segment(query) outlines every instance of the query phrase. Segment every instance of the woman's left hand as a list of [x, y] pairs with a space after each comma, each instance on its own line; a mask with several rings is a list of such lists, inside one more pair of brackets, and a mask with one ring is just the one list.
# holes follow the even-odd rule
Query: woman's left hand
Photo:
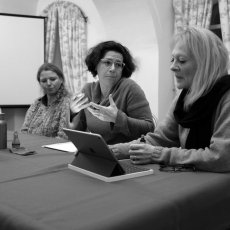
[[111, 122], [115, 123], [117, 116], [118, 109], [114, 101], [113, 100], [112, 96], [110, 93], [109, 98], [110, 106], [107, 107], [96, 104], [97, 103], [90, 102], [90, 106], [87, 108], [91, 113], [93, 115], [99, 119], [103, 121], [110, 122]]
[[130, 158], [133, 164], [147, 164], [155, 162], [158, 162], [160, 157], [160, 152], [158, 151], [154, 151], [155, 149], [155, 147], [149, 144], [142, 143], [140, 144], [131, 144], [129, 150]]

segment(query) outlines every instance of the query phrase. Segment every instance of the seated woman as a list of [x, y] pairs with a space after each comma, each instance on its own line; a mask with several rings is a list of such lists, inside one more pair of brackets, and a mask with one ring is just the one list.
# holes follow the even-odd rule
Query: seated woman
[[90, 50], [85, 60], [88, 69], [94, 77], [98, 76], [98, 81], [86, 84], [82, 90], [83, 94], [71, 102], [71, 120], [69, 127], [73, 129], [93, 132], [101, 134], [108, 144], [131, 141], [141, 135], [154, 130], [154, 126], [149, 104], [141, 87], [130, 78], [136, 67], [132, 57], [128, 49], [119, 43], [112, 41], [101, 42]]
[[38, 99], [31, 105], [26, 114], [23, 126], [22, 125], [21, 131], [33, 134], [42, 135], [50, 137], [57, 137], [66, 138], [66, 136], [62, 129], [68, 125], [68, 120], [66, 119], [69, 109], [70, 98], [68, 93], [64, 85], [64, 76], [61, 70], [54, 65], [49, 63], [44, 63], [39, 69], [37, 73], [37, 79], [45, 95]]
[[177, 88], [182, 90], [180, 94], [173, 103], [170, 110], [164, 121], [157, 126], [155, 132], [149, 133], [145, 136], [146, 143], [140, 143], [140, 139], [129, 143], [118, 144], [110, 147], [118, 158], [130, 158], [134, 164], [138, 164], [159, 163], [168, 165], [185, 164], [193, 164], [197, 169], [216, 172], [225, 172], [230, 171], [230, 115], [230, 75], [227, 75], [229, 67], [229, 61], [228, 52], [223, 43], [215, 34], [206, 29], [189, 27], [184, 31], [176, 35], [174, 41], [174, 47], [172, 52], [171, 69], [173, 72], [176, 80]]

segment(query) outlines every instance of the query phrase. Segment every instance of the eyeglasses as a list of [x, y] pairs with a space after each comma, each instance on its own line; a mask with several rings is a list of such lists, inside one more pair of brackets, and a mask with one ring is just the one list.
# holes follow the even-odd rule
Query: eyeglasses
[[114, 63], [114, 67], [117, 69], [123, 69], [125, 65], [125, 63], [117, 61], [115, 61], [108, 59], [102, 59], [100, 60], [103, 65], [107, 68], [110, 68]]
[[169, 172], [185, 172], [196, 171], [196, 169], [194, 165], [190, 164], [178, 164], [174, 165], [160, 164], [160, 168], [159, 169], [160, 171]]

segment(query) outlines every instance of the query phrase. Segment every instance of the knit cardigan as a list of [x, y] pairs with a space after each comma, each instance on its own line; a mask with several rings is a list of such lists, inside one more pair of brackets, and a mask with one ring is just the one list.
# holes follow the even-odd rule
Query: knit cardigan
[[[117, 84], [113, 88], [111, 92], [114, 101], [118, 109], [117, 117], [115, 123], [106, 122], [99, 119], [95, 117], [86, 109], [82, 110], [74, 119], [77, 124], [76, 130], [88, 131], [101, 134], [102, 136], [108, 144], [112, 144], [117, 143], [130, 141], [137, 138], [141, 135], [154, 130], [154, 125], [152, 120], [152, 116], [148, 101], [147, 100], [143, 91], [138, 84], [134, 81], [128, 78], [121, 78]], [[87, 83], [81, 92], [84, 92], [89, 101], [105, 106], [109, 106], [109, 100], [108, 98], [102, 101], [101, 100], [101, 91], [99, 81], [95, 82]]]

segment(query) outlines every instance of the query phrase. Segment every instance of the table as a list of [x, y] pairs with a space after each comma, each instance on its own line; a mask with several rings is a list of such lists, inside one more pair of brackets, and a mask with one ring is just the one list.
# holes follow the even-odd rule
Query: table
[[[65, 140], [30, 135], [20, 134], [20, 139], [23, 146], [36, 150], [37, 154], [29, 156], [20, 156], [12, 154], [5, 150], [0, 150], [0, 229], [35, 230], [46, 230], [50, 229], [63, 230], [126, 230], [133, 229], [176, 230], [180, 229], [184, 230], [211, 230], [226, 229], [230, 227], [230, 173], [191, 172], [173, 173], [159, 171], [158, 165], [148, 165], [155, 170], [153, 175], [110, 183], [104, 182], [87, 176], [68, 169], [67, 164], [71, 162], [74, 157], [73, 153], [67, 153], [55, 150], [42, 148], [41, 145], [61, 142]], [[8, 139], [8, 147], [10, 145], [12, 138], [10, 133]]]

